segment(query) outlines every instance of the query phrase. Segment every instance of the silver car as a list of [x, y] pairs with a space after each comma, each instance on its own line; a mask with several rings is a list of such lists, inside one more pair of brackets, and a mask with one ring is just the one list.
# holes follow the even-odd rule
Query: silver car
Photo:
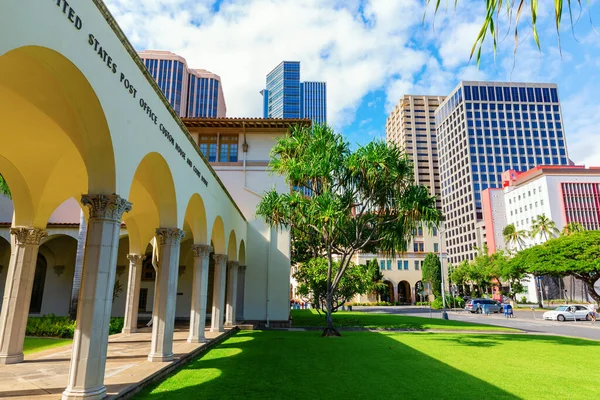
[[545, 312], [543, 315], [543, 319], [548, 320], [564, 321], [569, 320], [591, 320], [590, 313], [589, 309], [584, 305], [574, 304], [576, 305], [562, 305], [555, 308], [554, 310]]

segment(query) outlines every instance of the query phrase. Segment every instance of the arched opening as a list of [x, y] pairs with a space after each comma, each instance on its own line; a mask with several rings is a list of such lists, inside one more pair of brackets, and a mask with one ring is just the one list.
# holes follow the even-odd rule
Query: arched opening
[[201, 244], [207, 244], [207, 228], [206, 213], [204, 203], [200, 195], [196, 193], [190, 199], [188, 203], [184, 219], [185, 223], [184, 228], [186, 232], [186, 238], [193, 238], [194, 243]]
[[29, 309], [29, 314], [40, 314], [42, 307], [42, 303], [45, 283], [46, 277], [47, 263], [45, 258], [42, 254], [38, 254], [37, 259], [33, 283], [32, 287], [32, 291]]
[[3, 145], [0, 151], [0, 171], [10, 186], [15, 206], [15, 225], [45, 227], [48, 219], [57, 206], [70, 197], [79, 199], [82, 193], [114, 193], [116, 180], [113, 146], [107, 122], [101, 105], [93, 89], [81, 71], [65, 57], [53, 50], [36, 46], [27, 46], [9, 52], [0, 57], [0, 118], [3, 122], [0, 131]]
[[231, 230], [228, 241], [228, 249], [227, 254], [229, 262], [230, 261], [237, 261], [238, 254], [237, 249], [237, 241], [235, 231]]
[[407, 281], [401, 281], [398, 285], [398, 302], [406, 304], [411, 304], [412, 300], [410, 285]]
[[211, 240], [211, 245], [213, 249], [216, 254], [226, 254], [226, 250], [225, 235], [224, 225], [221, 217], [217, 216], [214, 221], [212, 225]]
[[246, 265], [246, 259], [245, 261], [246, 255], [245, 248], [245, 244], [244, 240], [241, 240], [239, 248], [238, 260], [241, 266], [242, 265]]
[[422, 281], [418, 280], [415, 284], [415, 297], [417, 302], [425, 302], [426, 298]]
[[149, 153], [140, 162], [134, 175], [129, 196], [129, 200], [135, 205], [130, 212], [125, 214], [124, 218], [130, 238], [130, 248], [132, 252], [142, 250], [155, 235], [156, 229], [161, 227], [168, 228], [174, 228], [178, 226], [177, 209], [175, 187], [170, 168], [162, 156], [157, 153]]
[[387, 286], [387, 290], [382, 293], [381, 296], [381, 301], [384, 302], [394, 302], [394, 287], [393, 283], [387, 280], [384, 280], [383, 283]]

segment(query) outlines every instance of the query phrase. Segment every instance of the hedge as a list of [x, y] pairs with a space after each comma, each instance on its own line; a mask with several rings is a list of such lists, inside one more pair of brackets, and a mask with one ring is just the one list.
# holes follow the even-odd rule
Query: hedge
[[[46, 337], [73, 338], [75, 329], [76, 322], [68, 317], [63, 317], [52, 314], [48, 314], [40, 317], [29, 317], [27, 323], [26, 332], [26, 336]], [[110, 323], [109, 330], [109, 334], [114, 334], [119, 333], [123, 330], [124, 319], [121, 317], [112, 317]]]

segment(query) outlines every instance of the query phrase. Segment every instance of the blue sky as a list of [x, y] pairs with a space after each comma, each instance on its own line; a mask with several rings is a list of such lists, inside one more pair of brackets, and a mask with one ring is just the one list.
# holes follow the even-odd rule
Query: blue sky
[[495, 59], [490, 40], [485, 44], [480, 69], [468, 58], [480, 26], [484, 9], [481, 0], [460, 1], [457, 9], [441, 10], [434, 19], [430, 8], [423, 24], [424, 0], [244, 0], [240, 1], [184, 0], [107, 0], [107, 5], [136, 48], [169, 50], [186, 57], [189, 67], [207, 69], [222, 77], [229, 116], [262, 116], [261, 90], [267, 73], [282, 60], [297, 60], [302, 62], [302, 80], [327, 80], [329, 122], [353, 143], [360, 144], [385, 136], [385, 121], [389, 112], [404, 94], [425, 94], [446, 95], [461, 80], [479, 80], [556, 82], [559, 86], [570, 157], [577, 163], [600, 166], [600, 100], [600, 37], [589, 20], [589, 15], [600, 22], [600, 7], [595, 0], [585, 6], [573, 33], [565, 10], [561, 39], [562, 57], [559, 51], [551, 2], [540, 2], [539, 27], [542, 51], [536, 48], [525, 14], [519, 27], [520, 43], [515, 57], [514, 33], [505, 16], [500, 21], [501, 37]]

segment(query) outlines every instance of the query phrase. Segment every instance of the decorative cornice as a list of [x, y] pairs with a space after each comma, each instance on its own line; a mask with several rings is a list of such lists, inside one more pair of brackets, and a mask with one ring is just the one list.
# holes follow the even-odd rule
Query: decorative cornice
[[17, 246], [18, 245], [39, 245], [42, 239], [46, 237], [49, 234], [46, 230], [38, 228], [24, 227], [16, 227], [14, 228], [10, 228], [10, 233], [15, 236]]
[[208, 257], [213, 250], [211, 246], [203, 244], [195, 244], [191, 246], [191, 249], [194, 257]]
[[156, 235], [158, 239], [159, 245], [179, 245], [182, 239], [185, 235], [184, 231], [178, 228], [156, 228]]
[[116, 194], [109, 195], [99, 194], [83, 194], [81, 200], [82, 204], [89, 207], [89, 215], [90, 219], [106, 219], [118, 222], [120, 223], [122, 219], [122, 215], [126, 212], [131, 211], [132, 204], [125, 199]]
[[239, 262], [237, 261], [228, 261], [227, 263], [227, 267], [230, 268], [235, 268], [239, 267]]
[[139, 266], [141, 266], [146, 257], [146, 255], [144, 254], [128, 254], [127, 257], [130, 263], [130, 265]]
[[228, 258], [228, 256], [224, 254], [213, 254], [213, 258], [216, 264], [226, 263]]

